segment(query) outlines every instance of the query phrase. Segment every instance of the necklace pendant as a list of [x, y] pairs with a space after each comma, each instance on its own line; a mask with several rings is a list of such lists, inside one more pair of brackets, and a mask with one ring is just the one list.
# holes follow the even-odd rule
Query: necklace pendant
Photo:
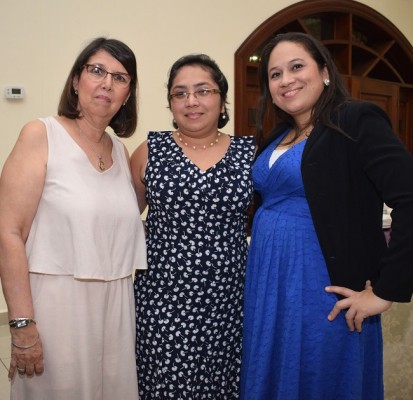
[[105, 164], [103, 160], [100, 157], [99, 159], [98, 166], [101, 171], [103, 171], [107, 168], [105, 168]]

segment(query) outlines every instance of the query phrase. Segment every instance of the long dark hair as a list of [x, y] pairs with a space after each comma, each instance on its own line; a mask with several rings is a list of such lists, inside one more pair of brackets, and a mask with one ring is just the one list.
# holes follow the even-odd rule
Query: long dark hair
[[[189, 65], [193, 66], [194, 65], [198, 66], [210, 72], [212, 78], [219, 88], [220, 92], [221, 101], [224, 106], [224, 112], [220, 114], [218, 121], [218, 129], [222, 128], [229, 122], [229, 115], [226, 107], [227, 101], [228, 83], [226, 78], [215, 61], [205, 54], [191, 54], [179, 58], [172, 66], [170, 70], [167, 84], [168, 96], [168, 104], [170, 109], [171, 104], [170, 93], [175, 78], [180, 69], [185, 66]], [[176, 122], [173, 121], [174, 128], [177, 128]]]
[[329, 74], [329, 86], [326, 86], [314, 106], [309, 123], [314, 126], [319, 122], [343, 133], [331, 120], [332, 111], [344, 102], [350, 99], [349, 93], [328, 50], [321, 42], [309, 35], [297, 32], [291, 32], [278, 35], [266, 44], [261, 55], [261, 59], [258, 72], [259, 76], [260, 92], [257, 119], [257, 144], [262, 143], [264, 136], [264, 121], [268, 112], [274, 112], [276, 119], [275, 126], [286, 123], [298, 131], [293, 117], [273, 104], [269, 88], [268, 65], [270, 56], [272, 51], [279, 43], [288, 41], [300, 44], [305, 48], [317, 64], [320, 71], [326, 67]]
[[71, 119], [79, 118], [78, 99], [73, 87], [73, 79], [80, 76], [83, 66], [88, 62], [89, 58], [99, 51], [104, 50], [121, 63], [131, 77], [130, 88], [130, 95], [125, 105], [121, 107], [111, 120], [109, 124], [117, 136], [124, 137], [130, 137], [135, 132], [137, 125], [137, 114], [138, 110], [137, 101], [137, 89], [138, 85], [137, 68], [135, 56], [131, 49], [127, 45], [120, 41], [115, 39], [109, 39], [100, 37], [93, 40], [79, 55], [75, 61], [70, 72], [61, 95], [58, 110], [58, 114]]

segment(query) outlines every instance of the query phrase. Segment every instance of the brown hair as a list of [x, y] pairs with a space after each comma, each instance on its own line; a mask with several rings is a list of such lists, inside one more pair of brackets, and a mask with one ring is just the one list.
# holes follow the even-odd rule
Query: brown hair
[[309, 35], [297, 32], [291, 32], [278, 35], [267, 43], [262, 51], [259, 69], [259, 75], [260, 93], [257, 117], [257, 143], [259, 144], [263, 141], [264, 133], [264, 120], [268, 112], [272, 109], [275, 114], [276, 120], [276, 125], [283, 123], [287, 123], [291, 126], [297, 129], [295, 122], [292, 116], [273, 104], [269, 89], [268, 66], [270, 56], [272, 51], [279, 43], [288, 41], [302, 45], [308, 52], [317, 64], [320, 71], [326, 67], [328, 71], [330, 84], [326, 86], [314, 106], [311, 117], [310, 124], [315, 126], [316, 122], [320, 122], [341, 132], [339, 128], [332, 123], [331, 118], [332, 111], [345, 101], [350, 99], [349, 93], [328, 50], [321, 42]]
[[[212, 78], [219, 88], [220, 92], [221, 101], [224, 106], [224, 112], [220, 114], [218, 121], [218, 129], [222, 128], [229, 122], [229, 115], [226, 107], [227, 101], [228, 83], [226, 78], [215, 61], [205, 54], [192, 54], [181, 57], [174, 63], [170, 70], [167, 86], [168, 92], [168, 99], [169, 109], [171, 104], [170, 93], [175, 77], [181, 68], [188, 65], [196, 65], [210, 72]], [[174, 128], [177, 128], [176, 122], [173, 121]]]
[[78, 98], [73, 88], [73, 79], [80, 76], [83, 66], [88, 62], [89, 58], [102, 49], [111, 55], [121, 63], [131, 77], [130, 88], [130, 95], [125, 105], [121, 107], [111, 120], [109, 124], [117, 136], [124, 137], [130, 137], [135, 132], [137, 124], [137, 113], [138, 109], [137, 102], [137, 92], [138, 82], [136, 60], [133, 52], [127, 45], [118, 40], [100, 37], [93, 40], [79, 55], [75, 61], [70, 72], [61, 95], [58, 110], [58, 114], [74, 120], [79, 117]]

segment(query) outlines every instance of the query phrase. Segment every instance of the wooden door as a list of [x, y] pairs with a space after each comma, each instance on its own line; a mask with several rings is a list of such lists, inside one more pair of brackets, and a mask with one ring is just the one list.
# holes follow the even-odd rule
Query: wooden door
[[374, 103], [384, 110], [388, 115], [391, 121], [393, 129], [398, 134], [399, 124], [398, 110], [399, 96], [399, 86], [388, 82], [363, 78], [353, 77], [349, 81], [349, 89], [352, 97]]
[[[413, 47], [395, 25], [373, 9], [356, 1], [348, 0], [314, 0], [297, 2], [269, 18], [254, 31], [244, 42], [235, 54], [235, 135], [256, 134], [255, 120], [255, 110], [257, 106], [258, 90], [257, 70], [263, 46], [274, 36], [282, 32], [296, 31], [308, 33], [322, 41], [330, 51], [339, 71], [347, 83], [353, 97], [376, 103], [388, 113], [392, 122], [393, 129], [410, 151], [413, 153], [413, 73]], [[266, 130], [271, 129], [272, 121], [265, 121]]]

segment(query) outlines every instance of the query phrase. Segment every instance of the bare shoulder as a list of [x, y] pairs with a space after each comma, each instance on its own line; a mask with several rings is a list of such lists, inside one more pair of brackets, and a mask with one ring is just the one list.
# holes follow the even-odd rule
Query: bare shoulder
[[44, 186], [47, 164], [47, 137], [45, 125], [40, 120], [35, 120], [24, 125], [13, 149], [6, 161], [3, 168], [0, 180], [0, 211], [3, 221], [7, 221], [12, 226], [19, 226], [27, 234], [31, 222], [35, 213]]
[[148, 157], [148, 141], [146, 140], [140, 144], [133, 152], [130, 159], [132, 168], [136, 168], [140, 169], [146, 165]]
[[24, 125], [21, 130], [19, 137], [19, 139], [29, 140], [34, 142], [38, 141], [42, 141], [46, 139], [46, 127], [44, 123], [40, 120], [36, 119], [29, 122]]
[[144, 177], [148, 156], [148, 142], [145, 140], [135, 149], [131, 156], [130, 162], [131, 166], [131, 171], [137, 197], [139, 207], [141, 213], [144, 211], [147, 205], [145, 195], [146, 191], [146, 187], [144, 181]]
[[34, 157], [34, 158], [45, 157], [47, 156], [47, 133], [45, 124], [39, 120], [34, 120], [25, 124], [22, 128], [19, 135], [14, 148], [12, 154], [16, 152], [22, 152], [26, 153], [26, 156], [30, 155]]
[[30, 165], [35, 159], [38, 163], [45, 164], [47, 161], [47, 138], [46, 127], [42, 121], [38, 120], [34, 120], [27, 123], [23, 126], [13, 149], [7, 161], [10, 163], [16, 162], [20, 165]]

